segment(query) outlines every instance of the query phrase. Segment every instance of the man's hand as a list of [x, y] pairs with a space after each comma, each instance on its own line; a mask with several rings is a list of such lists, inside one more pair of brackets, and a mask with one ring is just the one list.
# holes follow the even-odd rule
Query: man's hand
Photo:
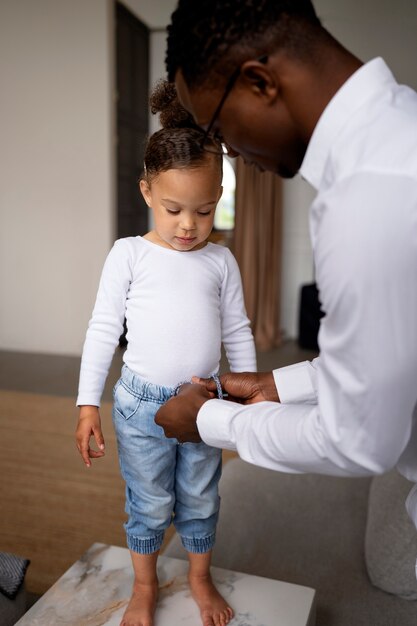
[[[270, 401], [279, 402], [279, 398], [272, 372], [260, 373], [245, 372], [243, 373], [228, 373], [220, 376], [220, 381], [224, 392], [228, 394], [228, 400], [243, 404], [250, 404], [265, 401]], [[207, 391], [216, 392], [216, 385], [212, 378], [208, 379], [193, 377], [193, 382], [204, 386]]]
[[[91, 468], [91, 463], [90, 458], [99, 458], [105, 455], [104, 449], [105, 445], [101, 427], [101, 421], [98, 407], [88, 405], [80, 406], [80, 412], [78, 424], [76, 431], [76, 442], [78, 450], [86, 466]], [[99, 450], [90, 449], [90, 437], [94, 437]]]
[[189, 442], [197, 443], [201, 441], [196, 422], [198, 413], [200, 409], [206, 401], [215, 397], [215, 394], [209, 391], [203, 385], [183, 384], [178, 394], [166, 402], [157, 412], [155, 418], [155, 422], [164, 429], [165, 436], [169, 438], [176, 438], [180, 443]]

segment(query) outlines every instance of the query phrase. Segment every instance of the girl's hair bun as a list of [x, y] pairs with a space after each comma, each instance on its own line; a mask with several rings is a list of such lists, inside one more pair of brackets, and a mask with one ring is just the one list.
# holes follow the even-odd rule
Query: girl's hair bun
[[214, 154], [206, 151], [202, 144], [204, 133], [201, 128], [197, 126], [192, 117], [183, 107], [178, 100], [174, 84], [162, 79], [156, 85], [151, 94], [149, 101], [151, 112], [159, 115], [162, 128], [151, 135], [146, 143], [144, 158], [144, 179], [149, 183], [160, 173], [171, 169], [192, 168], [200, 167], [212, 161], [217, 164], [220, 184], [222, 172], [222, 154]]
[[157, 82], [151, 94], [149, 102], [152, 114], [159, 114], [160, 122], [163, 128], [171, 129], [174, 128], [198, 128], [193, 118], [180, 103], [178, 99], [174, 83], [163, 80]]

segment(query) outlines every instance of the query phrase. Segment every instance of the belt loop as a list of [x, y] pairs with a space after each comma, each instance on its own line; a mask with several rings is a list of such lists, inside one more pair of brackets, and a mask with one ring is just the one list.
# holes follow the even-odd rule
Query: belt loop
[[216, 385], [217, 389], [217, 395], [219, 399], [223, 399], [223, 392], [219, 376], [217, 374], [213, 374], [211, 378], [213, 379]]
[[[217, 396], [220, 400], [224, 398], [224, 396], [219, 376], [215, 374], [210, 377], [214, 380], [217, 390]], [[183, 381], [178, 384], [174, 390], [172, 395], [174, 396], [178, 395], [180, 389], [183, 384], [187, 384], [191, 381]]]

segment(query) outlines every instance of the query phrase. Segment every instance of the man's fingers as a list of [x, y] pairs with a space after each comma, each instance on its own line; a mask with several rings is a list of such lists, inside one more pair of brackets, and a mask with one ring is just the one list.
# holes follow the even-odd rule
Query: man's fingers
[[[156, 424], [164, 429], [165, 437], [170, 438], [175, 438], [175, 436], [166, 424], [166, 417], [169, 413], [169, 406], [176, 398], [172, 398], [166, 402], [165, 405], [161, 406], [156, 413], [154, 420]], [[166, 408], [168, 404], [168, 409]]]
[[242, 399], [234, 396], [230, 394], [229, 393], [225, 399], [227, 401], [236, 403], [241, 404], [245, 404], [245, 400]]
[[211, 378], [202, 378], [194, 376], [193, 378], [192, 376], [192, 382], [196, 384], [199, 384], [206, 388], [208, 391], [215, 392], [217, 391], [217, 387], [215, 381]]
[[201, 406], [213, 395], [198, 384], [190, 384], [182, 386], [178, 394], [170, 399], [161, 407], [157, 411], [154, 419], [156, 424], [163, 428], [166, 438], [176, 438], [180, 443], [189, 442], [199, 442], [201, 441], [196, 424], [196, 417]]

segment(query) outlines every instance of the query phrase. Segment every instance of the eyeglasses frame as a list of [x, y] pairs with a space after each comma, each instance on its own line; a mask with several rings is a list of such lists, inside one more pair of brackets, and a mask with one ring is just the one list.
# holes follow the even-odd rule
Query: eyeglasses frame
[[[211, 131], [216, 121], [219, 116], [225, 102], [239, 76], [241, 71], [241, 65], [235, 69], [228, 79], [224, 92], [214, 112], [207, 128], [201, 140], [201, 145], [202, 149], [207, 150], [206, 144], [210, 136]], [[266, 65], [268, 59], [268, 55], [262, 55], [255, 60]], [[219, 154], [223, 154], [226, 152], [223, 150], [220, 152], [214, 152]]]

